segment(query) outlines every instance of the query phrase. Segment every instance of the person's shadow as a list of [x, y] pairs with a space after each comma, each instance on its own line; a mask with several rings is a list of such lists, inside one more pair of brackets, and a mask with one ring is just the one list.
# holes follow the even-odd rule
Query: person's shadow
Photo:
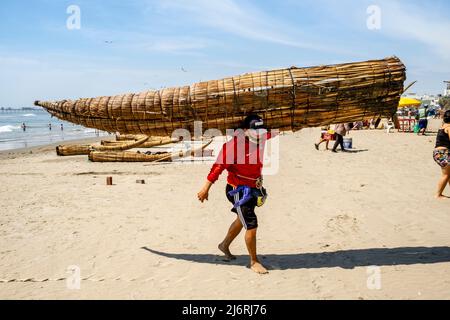
[[[450, 247], [403, 247], [401, 248], [379, 248], [348, 250], [332, 252], [312, 253], [274, 254], [260, 255], [263, 263], [270, 269], [275, 270], [329, 268], [339, 267], [346, 269], [352, 269], [356, 267], [377, 266], [413, 265], [416, 264], [430, 264], [450, 262]], [[180, 254], [160, 252], [143, 246], [143, 249], [153, 254], [169, 258], [207, 264], [225, 264], [246, 266], [248, 263], [248, 255], [239, 255], [236, 260], [229, 262], [219, 255], [207, 254]]]

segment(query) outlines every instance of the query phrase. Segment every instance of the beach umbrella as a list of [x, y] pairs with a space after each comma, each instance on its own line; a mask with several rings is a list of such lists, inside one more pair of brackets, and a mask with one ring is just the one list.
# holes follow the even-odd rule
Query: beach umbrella
[[413, 107], [417, 107], [421, 105], [423, 103], [420, 101], [415, 99], [403, 97], [400, 100], [399, 104], [399, 108]]

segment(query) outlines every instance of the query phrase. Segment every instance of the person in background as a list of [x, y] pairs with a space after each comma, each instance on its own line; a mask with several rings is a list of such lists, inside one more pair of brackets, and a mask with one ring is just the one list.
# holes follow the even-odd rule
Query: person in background
[[61, 125], [60, 128], [61, 126], [61, 131], [65, 130], [64, 129], [64, 127], [62, 123]]
[[52, 125], [50, 122], [48, 125], [49, 130], [51, 131], [52, 129]]
[[26, 124], [24, 123], [22, 123], [21, 127], [24, 132], [26, 131]]
[[363, 121], [356, 121], [358, 122], [354, 122], [353, 129], [351, 130], [362, 130], [364, 125]]
[[353, 125], [354, 124], [350, 123], [348, 124], [337, 124], [335, 128], [336, 136], [336, 141], [334, 146], [332, 150], [332, 152], [337, 153], [337, 150], [338, 146], [341, 146], [341, 150], [344, 152], [348, 151], [344, 149], [344, 137], [347, 133], [349, 131], [352, 129]]
[[314, 144], [317, 151], [318, 150], [319, 152], [319, 147], [322, 143], [326, 142], [326, 150], [329, 150], [329, 148], [328, 148], [330, 140], [326, 138], [327, 133], [328, 135], [328, 131], [330, 128], [330, 126], [325, 126], [321, 128], [321, 139], [319, 143], [316, 143]]
[[436, 197], [438, 199], [442, 199], [446, 198], [443, 193], [448, 183], [450, 186], [450, 110], [445, 112], [444, 117], [443, 124], [437, 135], [435, 149], [433, 153], [433, 157], [435, 161], [441, 168], [442, 172], [442, 176], [438, 184], [438, 191]]
[[428, 105], [425, 105], [423, 109], [420, 109], [418, 114], [419, 122], [418, 124], [419, 128], [418, 135], [420, 135], [424, 136], [426, 132], [428, 125], [428, 118], [429, 114], [428, 109]]

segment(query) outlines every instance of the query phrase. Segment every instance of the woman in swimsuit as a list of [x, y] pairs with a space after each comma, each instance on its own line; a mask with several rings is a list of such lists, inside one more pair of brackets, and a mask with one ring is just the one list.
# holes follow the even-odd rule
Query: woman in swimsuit
[[436, 143], [436, 147], [433, 154], [433, 157], [437, 164], [441, 167], [442, 171], [442, 176], [439, 182], [438, 187], [438, 192], [436, 196], [437, 199], [447, 198], [443, 195], [443, 191], [448, 183], [450, 185], [450, 124], [450, 109], [444, 113], [444, 124], [438, 132]]

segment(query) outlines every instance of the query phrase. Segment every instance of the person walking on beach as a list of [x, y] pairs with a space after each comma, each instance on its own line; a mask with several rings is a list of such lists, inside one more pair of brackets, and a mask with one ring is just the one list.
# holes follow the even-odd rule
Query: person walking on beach
[[273, 134], [267, 132], [264, 126], [263, 119], [257, 115], [249, 115], [243, 122], [240, 130], [237, 130], [232, 139], [228, 142], [224, 144], [215, 164], [212, 167], [205, 184], [198, 194], [198, 199], [202, 202], [208, 199], [210, 189], [224, 170], [228, 171], [226, 191], [226, 195], [228, 199], [233, 205], [232, 211], [238, 216], [231, 225], [225, 238], [218, 246], [219, 250], [223, 252], [228, 260], [233, 260], [237, 258], [230, 251], [230, 246], [233, 241], [239, 234], [244, 227], [246, 231], [245, 238], [246, 245], [250, 256], [250, 269], [259, 274], [264, 274], [268, 273], [267, 269], [261, 264], [257, 256], [256, 243], [256, 236], [258, 225], [258, 221], [255, 212], [255, 208], [263, 205], [267, 196], [266, 191], [263, 186], [262, 175], [264, 149], [266, 140], [272, 138]]
[[326, 142], [326, 150], [329, 150], [328, 146], [329, 146], [330, 139], [329, 139], [325, 136], [327, 135], [330, 128], [330, 126], [325, 126], [321, 128], [321, 139], [319, 143], [316, 143], [314, 144], [317, 151], [318, 150], [319, 152], [319, 148], [322, 143]]
[[332, 150], [332, 152], [337, 153], [337, 149], [339, 145], [340, 146], [342, 151], [344, 152], [348, 151], [344, 149], [344, 136], [348, 133], [346, 132], [351, 130], [351, 126], [348, 124], [337, 124], [335, 128], [336, 137], [336, 141], [334, 146]]
[[450, 186], [450, 109], [444, 113], [444, 123], [438, 133], [436, 140], [436, 144], [435, 149], [433, 153], [433, 157], [435, 161], [441, 168], [442, 172], [442, 176], [438, 184], [438, 192], [436, 196], [437, 199], [441, 199], [446, 198], [443, 193], [448, 183]]
[[420, 135], [424, 136], [426, 132], [428, 125], [428, 118], [429, 114], [428, 109], [428, 105], [425, 105], [424, 108], [419, 110], [418, 117], [419, 122], [418, 124], [419, 128], [418, 135]]

